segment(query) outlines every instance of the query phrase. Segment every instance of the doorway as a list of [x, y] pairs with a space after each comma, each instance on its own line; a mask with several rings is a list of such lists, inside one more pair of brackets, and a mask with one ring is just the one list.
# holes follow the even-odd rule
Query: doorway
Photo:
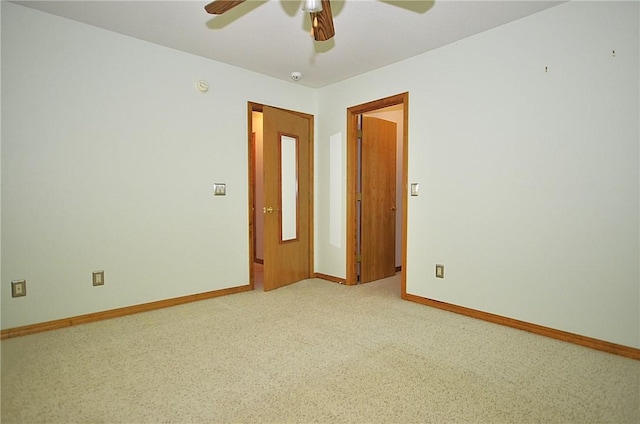
[[[406, 252], [407, 178], [408, 138], [408, 92], [393, 96], [351, 107], [347, 109], [347, 258], [346, 284], [353, 285], [360, 283], [361, 270], [369, 265], [360, 261], [363, 257], [360, 251], [362, 237], [376, 240], [371, 234], [367, 235], [362, 231], [375, 231], [370, 227], [362, 227], [360, 218], [361, 207], [363, 206], [361, 190], [361, 171], [360, 162], [370, 160], [367, 155], [363, 155], [360, 148], [362, 139], [361, 124], [364, 116], [397, 122], [398, 131], [397, 142], [397, 173], [394, 181], [398, 188], [395, 204], [384, 206], [388, 209], [394, 207], [397, 235], [393, 248], [395, 252], [396, 270], [401, 272], [401, 283], [403, 293], [406, 286]], [[389, 255], [389, 245], [382, 246], [387, 252], [383, 255]], [[366, 168], [367, 164], [363, 162], [362, 167]], [[377, 165], [369, 164], [370, 168]]]
[[250, 287], [268, 291], [311, 277], [313, 268], [313, 115], [248, 102], [249, 211], [249, 245]]

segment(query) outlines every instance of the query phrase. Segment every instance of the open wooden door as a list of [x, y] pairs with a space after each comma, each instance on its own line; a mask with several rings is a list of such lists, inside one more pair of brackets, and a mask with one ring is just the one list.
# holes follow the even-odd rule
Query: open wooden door
[[358, 164], [360, 160], [358, 146], [359, 132], [361, 128], [358, 124], [359, 118], [362, 114], [369, 114], [390, 107], [399, 106], [403, 114], [397, 125], [402, 125], [402, 135], [396, 140], [400, 144], [402, 157], [401, 164], [401, 201], [394, 206], [400, 207], [401, 212], [395, 216], [401, 220], [401, 288], [402, 296], [406, 294], [406, 264], [407, 229], [408, 177], [407, 173], [408, 153], [408, 136], [409, 92], [399, 94], [347, 108], [347, 206], [346, 237], [347, 244], [346, 249], [346, 277], [345, 284], [350, 285], [359, 284], [359, 265], [357, 261], [360, 255], [359, 249], [360, 245], [359, 233], [361, 229], [358, 214], [360, 193], [359, 180], [360, 171]]
[[360, 224], [360, 283], [366, 283], [395, 275], [396, 217], [396, 144], [397, 127], [396, 123], [372, 117], [362, 116], [361, 146], [361, 191]]
[[311, 277], [312, 268], [312, 154], [311, 124], [309, 118], [290, 111], [264, 106], [263, 113], [264, 208], [262, 212], [264, 216], [264, 291], [272, 290]]

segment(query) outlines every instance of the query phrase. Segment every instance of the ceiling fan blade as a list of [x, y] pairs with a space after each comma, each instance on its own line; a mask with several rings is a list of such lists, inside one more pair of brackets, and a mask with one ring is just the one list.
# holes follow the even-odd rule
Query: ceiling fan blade
[[322, 11], [310, 13], [311, 17], [313, 36], [316, 41], [326, 41], [334, 37], [335, 33], [331, 8], [329, 0], [321, 0], [322, 6]]
[[205, 9], [207, 13], [212, 14], [219, 15], [224, 13], [238, 5], [244, 2], [246, 0], [214, 0], [214, 1], [206, 5]]

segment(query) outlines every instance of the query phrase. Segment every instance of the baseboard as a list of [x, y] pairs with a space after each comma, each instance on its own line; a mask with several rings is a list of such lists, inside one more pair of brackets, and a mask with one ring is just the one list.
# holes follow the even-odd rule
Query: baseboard
[[[402, 298], [406, 300], [502, 325], [598, 350], [634, 359], [640, 361], [640, 349], [617, 344], [571, 333], [522, 321], [418, 296], [410, 294], [403, 294]], [[1, 340], [47, 331], [149, 311], [155, 310], [178, 305], [252, 290], [249, 285], [191, 295], [99, 312], [35, 324], [2, 330], [0, 336]], [[347, 280], [315, 272], [314, 277], [345, 285]]]
[[317, 278], [337, 283], [342, 284], [346, 284], [346, 279], [332, 276], [320, 273], [314, 273], [314, 278]]
[[76, 325], [99, 321], [133, 314], [155, 310], [178, 305], [242, 292], [251, 290], [251, 287], [247, 285], [191, 295], [136, 305], [94, 313], [34, 324], [2, 330], [0, 333], [0, 339], [5, 339], [58, 329]]
[[640, 361], [640, 349], [617, 344], [571, 333], [526, 322], [468, 308], [422, 297], [410, 294], [403, 293], [402, 298], [406, 300], [460, 314], [490, 322], [522, 330], [590, 348], [626, 357]]

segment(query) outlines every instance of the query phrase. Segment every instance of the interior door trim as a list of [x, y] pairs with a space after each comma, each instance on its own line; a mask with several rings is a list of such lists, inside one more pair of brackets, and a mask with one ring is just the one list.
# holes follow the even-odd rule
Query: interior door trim
[[391, 106], [403, 104], [403, 127], [402, 152], [403, 156], [402, 171], [402, 200], [403, 204], [402, 221], [402, 276], [401, 280], [402, 294], [406, 293], [406, 270], [407, 220], [408, 154], [408, 119], [409, 93], [407, 92], [347, 108], [347, 195], [346, 250], [346, 285], [357, 285], [357, 269], [356, 265], [357, 243], [356, 189], [357, 185], [357, 119], [358, 115]]

